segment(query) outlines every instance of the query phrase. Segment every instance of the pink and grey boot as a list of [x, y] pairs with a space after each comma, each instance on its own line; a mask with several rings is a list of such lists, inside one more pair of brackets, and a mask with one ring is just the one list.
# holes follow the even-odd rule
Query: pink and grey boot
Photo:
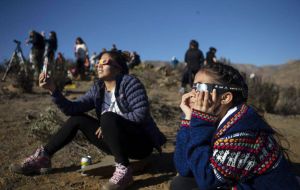
[[34, 154], [25, 159], [22, 163], [18, 164], [12, 164], [10, 168], [12, 172], [28, 175], [29, 174], [43, 174], [48, 173], [51, 169], [51, 160], [49, 156], [44, 149], [44, 147], [39, 147]]
[[115, 166], [116, 166], [115, 171], [113, 174], [113, 176], [108, 180], [110, 181], [101, 188], [104, 190], [121, 190], [125, 189], [133, 183], [132, 168], [128, 166], [127, 167], [117, 163]]

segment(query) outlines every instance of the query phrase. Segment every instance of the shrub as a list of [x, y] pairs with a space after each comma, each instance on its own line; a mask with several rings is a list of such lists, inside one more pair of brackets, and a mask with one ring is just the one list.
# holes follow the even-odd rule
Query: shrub
[[45, 112], [40, 114], [39, 118], [33, 121], [30, 126], [29, 128], [30, 130], [30, 134], [32, 134], [38, 139], [44, 142], [46, 142], [56, 131], [63, 123], [63, 121], [61, 117], [59, 117], [58, 112], [55, 110], [49, 107], [47, 108], [46, 108]]
[[[21, 89], [22, 92], [32, 92], [33, 84], [34, 83], [33, 78], [33, 76], [34, 78], [32, 69], [30, 66], [29, 62], [25, 61], [22, 65], [18, 57], [14, 57], [11, 63], [10, 68], [8, 72], [8, 74], [12, 80], [13, 81], [13, 85], [18, 88]], [[0, 68], [1, 71], [6, 72], [7, 69], [9, 65], [9, 61], [5, 60], [4, 60]]]
[[294, 114], [299, 114], [300, 112], [300, 89], [297, 89], [293, 87], [288, 87], [286, 88], [282, 88], [280, 89], [279, 98], [278, 103], [277, 101], [275, 112], [281, 114], [285, 115]]
[[18, 87], [24, 92], [28, 93], [32, 92], [33, 84], [33, 72], [28, 72], [28, 73], [23, 70], [21, 70], [16, 74], [15, 79], [17, 88]]
[[248, 84], [249, 92], [249, 103], [254, 105], [255, 106], [259, 109], [272, 113], [276, 112], [275, 111], [276, 102], [278, 101], [279, 93], [279, 88], [277, 85], [269, 83], [263, 83], [260, 78], [256, 77], [257, 78], [249, 79], [247, 80]]
[[247, 79], [249, 90], [249, 98], [248, 102], [256, 107], [261, 110], [271, 113], [281, 114], [285, 115], [294, 114], [300, 114], [300, 90], [293, 87], [280, 87], [276, 84], [263, 82], [259, 77], [251, 79]]

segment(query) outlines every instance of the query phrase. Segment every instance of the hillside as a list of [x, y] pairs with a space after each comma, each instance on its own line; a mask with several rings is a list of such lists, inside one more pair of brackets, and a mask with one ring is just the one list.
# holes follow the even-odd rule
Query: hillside
[[[262, 80], [266, 82], [271, 82], [283, 87], [292, 86], [298, 88], [300, 88], [300, 60], [293, 60], [284, 64], [276, 65], [257, 66], [252, 64], [243, 64], [233, 63], [232, 65], [238, 69], [239, 70], [246, 73], [248, 77], [251, 73], [255, 73], [255, 75], [261, 77]], [[144, 61], [145, 64], [150, 64], [155, 66], [156, 67], [161, 67], [167, 65], [169, 65], [169, 62], [163, 61]], [[179, 66], [182, 70], [182, 64], [179, 64]]]
[[[22, 160], [25, 156], [29, 155], [38, 147], [45, 143], [45, 139], [39, 137], [33, 131], [36, 122], [44, 126], [51, 124], [51, 120], [48, 118], [49, 108], [55, 111], [55, 119], [61, 118], [64, 121], [66, 118], [51, 101], [50, 97], [46, 91], [39, 88], [34, 87], [34, 93], [28, 94], [21, 93], [11, 85], [11, 80], [9, 77], [6, 82], [0, 82], [0, 138], [1, 142], [0, 149], [0, 190], [26, 190], [37, 189], [42, 190], [46, 189], [77, 190], [81, 189], [92, 190], [99, 189], [101, 185], [107, 181], [107, 177], [104, 178], [98, 175], [83, 177], [77, 171], [80, 167], [80, 157], [87, 155], [91, 155], [94, 162], [99, 162], [103, 159], [104, 155], [93, 146], [86, 143], [86, 140], [71, 143], [57, 153], [52, 159], [53, 170], [50, 174], [44, 175], [25, 176], [12, 173], [9, 170], [9, 165]], [[151, 105], [151, 112], [160, 129], [166, 136], [168, 140], [163, 149], [163, 153], [157, 160], [153, 159], [143, 171], [134, 173], [135, 182], [128, 190], [147, 190], [151, 189], [160, 190], [164, 190], [168, 189], [168, 183], [176, 174], [173, 162], [173, 155], [176, 135], [180, 121], [180, 116], [181, 112], [179, 107], [181, 96], [178, 92], [180, 83], [181, 73], [168, 67], [162, 66], [152, 66], [149, 64], [135, 68], [131, 73], [138, 77], [145, 85]], [[300, 176], [300, 134], [299, 125], [300, 115], [288, 116], [282, 116], [265, 113], [266, 120], [274, 127], [283, 134], [286, 139], [290, 142], [291, 158], [294, 163], [293, 171]], [[75, 81], [76, 89], [70, 90], [66, 95], [68, 99], [74, 99], [80, 96], [89, 89], [93, 82], [91, 81]]]
[[253, 73], [261, 77], [263, 81], [271, 82], [277, 84], [281, 86], [293, 86], [297, 88], [300, 88], [300, 60], [295, 60], [281, 65], [277, 65], [267, 66], [258, 67], [254, 65], [246, 64], [232, 64], [241, 71], [242, 71], [248, 74]]

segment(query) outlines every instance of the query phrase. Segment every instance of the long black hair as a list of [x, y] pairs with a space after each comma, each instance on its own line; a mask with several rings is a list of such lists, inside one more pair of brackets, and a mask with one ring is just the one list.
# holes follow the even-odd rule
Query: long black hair
[[216, 62], [218, 63], [208, 64], [203, 66], [200, 70], [205, 72], [212, 76], [215, 80], [221, 84], [239, 88], [242, 88], [242, 91], [232, 91], [233, 97], [233, 105], [231, 106], [236, 106], [242, 103], [246, 103], [248, 99], [248, 86], [244, 78], [237, 69], [229, 65], [224, 64], [220, 62]]
[[85, 43], [81, 37], [77, 37], [75, 41], [76, 45], [78, 41], [78, 44], [85, 44]]
[[53, 41], [52, 42], [52, 46], [54, 47], [52, 47], [56, 52], [58, 45], [56, 33], [55, 31], [51, 31], [50, 34], [49, 40]]

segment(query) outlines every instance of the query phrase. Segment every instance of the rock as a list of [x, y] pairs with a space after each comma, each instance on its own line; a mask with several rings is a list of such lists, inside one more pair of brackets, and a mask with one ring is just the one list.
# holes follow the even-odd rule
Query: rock
[[32, 119], [36, 119], [36, 117], [30, 114], [27, 114], [26, 116], [26, 120], [29, 121], [34, 120]]
[[[86, 166], [85, 167], [85, 168], [78, 170], [78, 172], [82, 172], [86, 175], [94, 175], [98, 176], [107, 177], [112, 175], [115, 169], [114, 165], [115, 163], [114, 157], [112, 156], [106, 156], [98, 163]], [[130, 159], [131, 167], [132, 167], [134, 172], [138, 172], [143, 170], [150, 161], [151, 160], [151, 156], [149, 156], [149, 157], [142, 160], [134, 160]]]

